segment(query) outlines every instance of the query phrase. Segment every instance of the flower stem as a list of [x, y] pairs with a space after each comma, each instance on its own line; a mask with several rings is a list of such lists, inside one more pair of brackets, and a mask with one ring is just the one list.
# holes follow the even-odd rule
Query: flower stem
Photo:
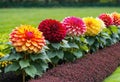
[[22, 75], [23, 81], [24, 82], [25, 82], [25, 77], [26, 75], [24, 69], [22, 72], [23, 77]]

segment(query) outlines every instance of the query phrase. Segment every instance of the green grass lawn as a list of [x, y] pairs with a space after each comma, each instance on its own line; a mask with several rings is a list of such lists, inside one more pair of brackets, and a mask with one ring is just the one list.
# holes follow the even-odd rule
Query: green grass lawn
[[15, 27], [20, 25], [21, 24], [29, 24], [33, 26], [37, 27], [38, 25], [41, 21], [42, 20], [43, 20], [47, 18], [57, 19], [57, 20], [61, 21], [64, 17], [69, 16], [85, 17], [90, 16], [96, 17], [97, 16], [101, 13], [110, 13], [115, 11], [120, 12], [120, 8], [112, 8], [114, 7], [108, 8], [109, 7], [105, 8], [95, 8], [97, 7], [91, 8], [92, 7], [88, 8], [82, 7], [84, 8], [12, 8], [8, 9], [10, 8], [6, 9], [7, 8], [0, 9], [0, 34], [5, 33], [9, 34], [14, 27], [15, 29]]
[[104, 82], [120, 82], [120, 67], [118, 67], [113, 74], [104, 80]]

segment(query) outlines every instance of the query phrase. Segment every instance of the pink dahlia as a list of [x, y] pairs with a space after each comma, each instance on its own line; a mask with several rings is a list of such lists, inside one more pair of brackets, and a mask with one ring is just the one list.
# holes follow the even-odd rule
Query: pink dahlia
[[114, 25], [119, 26], [120, 26], [120, 14], [116, 12], [112, 13], [111, 15], [113, 18]]
[[47, 20], [43, 20], [39, 25], [38, 29], [44, 33], [42, 34], [46, 37], [44, 38], [49, 41], [54, 43], [62, 41], [62, 39], [64, 39], [66, 35], [66, 28], [63, 26], [62, 25], [59, 21], [51, 19], [45, 19]]
[[62, 23], [64, 27], [65, 26], [67, 29], [67, 35], [75, 36], [79, 36], [85, 33], [86, 32], [86, 28], [85, 24], [81, 18], [78, 18], [73, 16], [71, 17], [65, 17], [67, 18], [63, 19]]
[[108, 14], [103, 13], [103, 15], [102, 13], [99, 17], [102, 21], [103, 19], [103, 21], [108, 28], [110, 25], [113, 25], [113, 18]]

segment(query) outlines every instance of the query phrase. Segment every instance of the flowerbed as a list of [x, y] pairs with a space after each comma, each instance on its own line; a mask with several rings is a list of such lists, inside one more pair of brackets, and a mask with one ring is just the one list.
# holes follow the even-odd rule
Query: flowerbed
[[85, 54], [90, 53], [96, 52], [97, 50], [105, 47], [110, 46], [115, 43], [120, 41], [120, 14], [115, 12], [116, 13], [108, 14], [101, 14], [98, 18], [88, 17], [82, 18], [71, 16], [72, 17], [67, 17], [60, 22], [56, 20], [52, 19], [46, 19], [41, 22], [38, 26], [38, 28], [35, 28], [30, 25], [21, 25], [15, 28], [11, 33], [9, 38], [10, 42], [7, 43], [1, 42], [1, 45], [5, 45], [8, 46], [2, 49], [1, 50], [0, 56], [1, 56], [0, 60], [0, 64], [1, 72], [8, 72], [12, 71], [19, 75], [20, 74], [22, 74], [23, 82], [27, 79], [25, 78], [29, 76], [33, 78], [37, 75], [40, 76], [48, 69], [50, 69], [54, 67], [59, 64], [61, 64], [67, 62], [71, 62], [79, 58], [85, 57]]
[[103, 80], [113, 72], [117, 67], [120, 63], [120, 52], [119, 54], [120, 47], [120, 43], [116, 43], [116, 44], [111, 46], [98, 51], [96, 53], [92, 54], [87, 54], [85, 58], [79, 59], [71, 63], [67, 63], [56, 67], [50, 70], [44, 74], [43, 75], [43, 76], [35, 80], [31, 80], [28, 82], [103, 82]]

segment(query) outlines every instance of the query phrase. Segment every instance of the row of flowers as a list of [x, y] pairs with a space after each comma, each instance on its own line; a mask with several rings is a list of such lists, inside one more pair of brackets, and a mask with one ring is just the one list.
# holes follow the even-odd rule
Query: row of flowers
[[[6, 55], [4, 56], [1, 52], [0, 54], [2, 54], [0, 60], [1, 70], [5, 72], [14, 71], [18, 73], [22, 73], [24, 79], [26, 75], [28, 75], [34, 78], [35, 75], [40, 75], [44, 72], [45, 72], [47, 68], [53, 67], [59, 64], [70, 61], [74, 61], [75, 59], [83, 57], [87, 52], [92, 53], [101, 48], [112, 45], [120, 40], [120, 14], [116, 12], [115, 12], [111, 14], [105, 14], [107, 13], [102, 14], [96, 18], [90, 17], [81, 18], [73, 16], [69, 17], [67, 17], [60, 22], [56, 20], [52, 19], [48, 19], [44, 20], [39, 24], [38, 28], [35, 28], [30, 25], [21, 25], [17, 27], [11, 32], [9, 40], [10, 40], [9, 47], [10, 52]], [[6, 64], [7, 60], [8, 62], [7, 66]]]

